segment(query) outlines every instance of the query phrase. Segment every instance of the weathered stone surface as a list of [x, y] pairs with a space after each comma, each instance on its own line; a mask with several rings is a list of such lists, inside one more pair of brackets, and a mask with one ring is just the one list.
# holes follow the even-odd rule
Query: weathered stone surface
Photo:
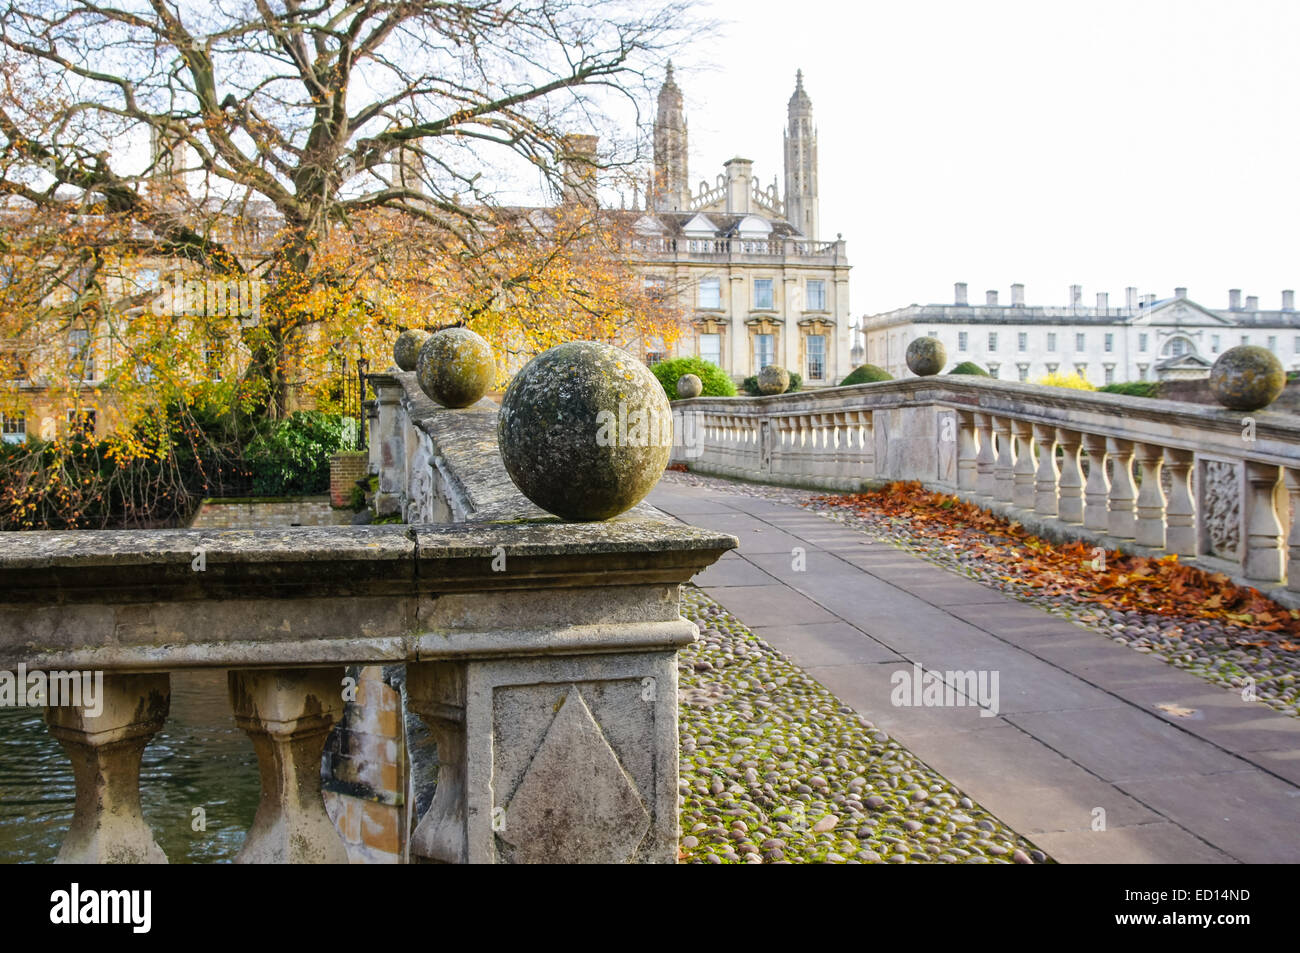
[[401, 370], [408, 372], [415, 371], [419, 352], [430, 336], [428, 332], [418, 329], [409, 329], [399, 334], [394, 345], [394, 361]]
[[659, 480], [668, 462], [672, 444], [672, 411], [662, 386], [644, 364], [622, 349], [595, 342], [571, 342], [554, 347], [535, 358], [516, 375], [503, 398], [498, 427], [498, 445], [507, 474], [526, 497], [547, 511], [574, 521], [607, 520], [635, 506]]
[[790, 384], [789, 372], [785, 368], [775, 365], [769, 365], [760, 371], [758, 378], [758, 388], [764, 395], [772, 395], [785, 393], [788, 389]]
[[697, 397], [701, 395], [703, 388], [701, 379], [696, 374], [687, 374], [680, 376], [676, 384], [677, 396], [682, 399], [689, 399]]
[[1270, 350], [1256, 345], [1241, 345], [1229, 349], [1219, 356], [1210, 370], [1209, 386], [1216, 399], [1225, 406], [1233, 410], [1250, 411], [1261, 409], [1273, 402], [1286, 386], [1286, 376], [1282, 364]]
[[491, 347], [481, 336], [465, 328], [450, 328], [438, 332], [427, 339], [419, 350], [415, 369], [420, 386], [429, 397], [446, 407], [457, 409], [471, 406], [481, 399], [494, 384], [496, 371]]
[[918, 376], [928, 376], [940, 373], [946, 362], [946, 351], [943, 345], [938, 339], [931, 337], [919, 337], [910, 342], [906, 351], [906, 362], [910, 370]]

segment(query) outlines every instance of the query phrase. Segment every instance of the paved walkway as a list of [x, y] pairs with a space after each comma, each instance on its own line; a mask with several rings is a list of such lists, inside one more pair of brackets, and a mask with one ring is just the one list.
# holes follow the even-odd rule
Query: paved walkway
[[[1300, 720], [1279, 714], [1105, 638], [799, 507], [682, 484], [660, 484], [648, 501], [684, 521], [734, 534], [741, 546], [695, 578], [695, 583], [768, 642], [1003, 820], [1062, 862], [1163, 863], [1300, 863]], [[999, 673], [999, 706], [994, 718], [973, 707], [894, 707], [892, 674], [911, 670], [914, 662], [936, 672], [982, 670]], [[795, 547], [806, 550], [804, 571], [793, 569]], [[1158, 704], [1193, 711], [1185, 716], [1163, 711]]]

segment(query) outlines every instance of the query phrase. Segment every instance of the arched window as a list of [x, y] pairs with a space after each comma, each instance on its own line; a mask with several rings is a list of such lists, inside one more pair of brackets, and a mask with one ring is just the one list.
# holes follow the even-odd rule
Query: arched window
[[1195, 354], [1195, 347], [1188, 337], [1179, 336], [1171, 339], [1166, 343], [1162, 351], [1163, 355], [1169, 357], [1177, 357], [1187, 354]]

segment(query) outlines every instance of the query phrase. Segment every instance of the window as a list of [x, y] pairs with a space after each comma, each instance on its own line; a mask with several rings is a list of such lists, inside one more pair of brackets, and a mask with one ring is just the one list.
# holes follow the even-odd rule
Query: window
[[807, 284], [807, 310], [818, 311], [826, 310], [825, 280], [808, 279]]
[[1270, 351], [1277, 351], [1277, 336], [1268, 336], [1267, 341], [1267, 346]]
[[222, 347], [220, 342], [212, 341], [205, 344], [203, 351], [203, 363], [211, 381], [222, 381]]
[[1018, 349], [1021, 353], [1027, 351], [1028, 347], [1028, 334], [1025, 332], [1019, 332], [1017, 338]]
[[927, 336], [938, 339], [938, 332], [933, 329], [927, 332]]
[[1046, 367], [1048, 374], [1056, 374], [1059, 364], [1050, 362], [1046, 364]]
[[825, 335], [808, 335], [806, 339], [807, 359], [807, 375], [810, 380], [822, 380], [825, 376]]
[[754, 310], [774, 310], [773, 283], [772, 279], [754, 279]]
[[665, 298], [667, 287], [667, 281], [665, 277], [661, 276], [647, 276], [644, 281], [644, 285], [647, 296], [652, 300], [661, 301]]
[[958, 350], [965, 353], [968, 349], [968, 332], [963, 331], [958, 333]]
[[3, 413], [0, 417], [0, 438], [6, 443], [23, 443], [26, 439], [26, 419], [24, 414], [20, 413], [11, 414]]
[[998, 336], [997, 332], [988, 332], [988, 351], [996, 351], [998, 346]]
[[666, 358], [664, 352], [660, 351], [646, 351], [645, 363], [649, 366], [653, 366], [661, 362]]
[[698, 294], [698, 308], [708, 310], [721, 310], [720, 279], [715, 277], [701, 279]]
[[1189, 340], [1183, 337], [1175, 337], [1170, 340], [1166, 346], [1164, 352], [1168, 356], [1177, 357], [1190, 352], [1192, 350]]
[[1055, 352], [1057, 348], [1057, 337], [1055, 332], [1049, 332], [1046, 337], [1047, 347], [1047, 351], [1051, 352]]
[[754, 339], [754, 369], [756, 373], [774, 362], [774, 334], [755, 334]]
[[1148, 345], [1148, 336], [1145, 332], [1138, 335], [1138, 350], [1144, 353], [1147, 351]]
[[1088, 366], [1086, 362], [1084, 363], [1076, 363], [1074, 366], [1076, 374], [1086, 379]]
[[1249, 342], [1249, 335], [1242, 335], [1240, 340], [1241, 345], [1247, 345]]
[[699, 339], [699, 356], [704, 360], [721, 367], [721, 334], [700, 334]]
[[68, 335], [68, 346], [69, 372], [73, 377], [85, 380], [93, 380], [95, 376], [94, 357], [90, 339], [90, 331], [83, 329], [72, 329]]
[[987, 365], [990, 375], [996, 379], [999, 375], [1000, 364], [996, 362], [992, 362]]
[[1104, 369], [1104, 383], [1108, 385], [1114, 383], [1114, 365], [1106, 365]]
[[1021, 382], [1027, 382], [1029, 375], [1029, 364], [1017, 364], [1018, 372], [1018, 380]]
[[1086, 335], [1083, 333], [1076, 333], [1075, 338], [1075, 350], [1081, 352], [1086, 350]]
[[[1211, 347], [1212, 353], [1217, 353], [1220, 348], [1220, 339], [1219, 335], [1211, 335]], [[1300, 350], [1300, 338], [1297, 338], [1297, 349]]]
[[1113, 352], [1114, 348], [1114, 333], [1106, 333], [1104, 336], [1104, 350], [1107, 352]]
[[95, 434], [96, 412], [92, 410], [67, 410], [67, 420], [71, 432], [83, 436], [88, 439], [93, 438]]

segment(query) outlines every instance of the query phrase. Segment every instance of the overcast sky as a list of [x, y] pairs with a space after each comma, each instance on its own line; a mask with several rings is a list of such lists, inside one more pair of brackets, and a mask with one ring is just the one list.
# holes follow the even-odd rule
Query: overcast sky
[[1178, 285], [1206, 306], [1225, 307], [1230, 286], [1277, 308], [1281, 288], [1300, 288], [1297, 219], [1300, 203], [1300, 3], [1295, 0], [1088, 0], [853, 0], [715, 0], [709, 10], [724, 23], [722, 33], [677, 60], [690, 131], [690, 180], [713, 179], [727, 158], [739, 154], [755, 161], [755, 173], [765, 184], [782, 171], [781, 134], [797, 67], [803, 69], [819, 132], [822, 239], [843, 232], [852, 265], [852, 314], [881, 312], [911, 303], [950, 302], [953, 281], [968, 281], [972, 302], [983, 302], [985, 289], [998, 289], [1006, 303], [1012, 282], [1025, 283], [1027, 304], [1065, 305], [1070, 284], [1083, 284], [1086, 304], [1101, 290], [1120, 304], [1127, 285], [1165, 297]]

